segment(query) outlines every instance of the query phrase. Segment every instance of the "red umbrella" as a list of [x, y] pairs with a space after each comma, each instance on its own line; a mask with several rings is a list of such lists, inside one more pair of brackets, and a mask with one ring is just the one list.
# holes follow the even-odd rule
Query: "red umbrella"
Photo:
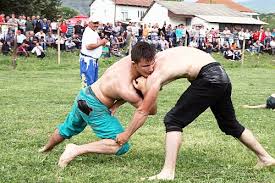
[[74, 25], [79, 21], [81, 21], [81, 24], [83, 22], [87, 22], [89, 18], [88, 16], [82, 15], [78, 15], [74, 17], [67, 20], [68, 22], [69, 20], [71, 24]]

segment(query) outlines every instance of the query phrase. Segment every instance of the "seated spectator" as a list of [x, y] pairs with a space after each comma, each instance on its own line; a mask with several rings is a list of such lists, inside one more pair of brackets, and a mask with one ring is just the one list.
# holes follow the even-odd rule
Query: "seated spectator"
[[167, 40], [166, 41], [164, 36], [161, 36], [160, 40], [159, 41], [159, 46], [161, 51], [165, 50], [169, 48], [169, 44]]
[[118, 37], [116, 37], [112, 35], [110, 35], [110, 49], [112, 54], [116, 56], [121, 56], [121, 54], [119, 50], [119, 42], [117, 38]]
[[50, 31], [46, 36], [46, 45], [50, 47], [54, 47], [55, 41], [56, 41], [52, 33]]
[[40, 45], [39, 42], [36, 42], [36, 45], [31, 52], [36, 54], [37, 58], [39, 58], [43, 59], [45, 56], [44, 50], [43, 49]]
[[253, 44], [251, 44], [248, 51], [252, 52], [250, 53], [252, 54], [256, 53], [257, 54], [262, 53], [263, 46], [262, 42], [261, 44], [259, 40], [258, 40]]
[[[60, 39], [60, 50], [65, 50], [65, 42], [67, 39], [65, 36], [65, 34], [61, 33]], [[56, 45], [58, 45], [59, 41], [57, 38], [56, 41]]]
[[16, 36], [17, 40], [17, 44], [20, 45], [21, 45], [26, 38], [26, 36], [20, 32], [22, 31], [20, 30], [18, 30], [17, 33], [17, 38]]
[[40, 31], [35, 34], [35, 37], [39, 39], [40, 41], [42, 38], [42, 36], [44, 40], [46, 38], [46, 34], [44, 33], [42, 29]]
[[4, 41], [2, 47], [2, 51], [3, 55], [8, 55], [10, 53], [11, 49], [10, 43], [6, 41]]
[[266, 45], [264, 46], [262, 51], [271, 55], [272, 55], [272, 49], [270, 45], [270, 42], [266, 42]]
[[275, 37], [273, 37], [270, 43], [271, 51], [272, 55], [275, 55]]
[[0, 53], [2, 53], [2, 47], [4, 43], [4, 39], [1, 39], [0, 37]]
[[102, 48], [102, 54], [103, 58], [109, 58], [111, 56], [110, 53], [110, 42], [106, 43]]
[[81, 49], [81, 38], [79, 36], [75, 35], [73, 35], [72, 40], [76, 45], [77, 50], [78, 49]]
[[219, 52], [220, 50], [220, 44], [218, 40], [219, 39], [213, 39], [213, 43], [212, 44], [213, 46], [212, 51], [215, 52]]
[[17, 47], [16, 51], [16, 55], [19, 56], [23, 56], [28, 57], [29, 55], [28, 51], [27, 50], [29, 46], [27, 43], [26, 39], [21, 45]]
[[196, 40], [196, 39], [193, 38], [189, 44], [188, 48], [189, 47], [198, 48], [198, 44]]
[[65, 50], [69, 52], [73, 51], [76, 47], [76, 45], [72, 40], [72, 38], [68, 38], [65, 42]]
[[45, 49], [46, 51], [46, 47], [47, 48], [45, 39], [42, 35], [40, 41], [39, 39], [40, 44], [44, 51]]

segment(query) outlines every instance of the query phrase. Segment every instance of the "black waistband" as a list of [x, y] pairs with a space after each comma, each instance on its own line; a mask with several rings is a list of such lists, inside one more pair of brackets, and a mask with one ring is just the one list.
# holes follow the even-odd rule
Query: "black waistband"
[[97, 98], [91, 87], [92, 86], [87, 86], [87, 87], [86, 91], [88, 95], [89, 94]]
[[212, 67], [219, 66], [221, 66], [221, 64], [217, 62], [213, 62], [211, 63], [210, 63], [202, 67], [199, 73], [197, 78], [198, 78], [203, 75], [201, 74], [208, 69]]
[[80, 52], [81, 55], [87, 57], [91, 58], [97, 61], [98, 59], [99, 58], [95, 58], [91, 56], [84, 54]]

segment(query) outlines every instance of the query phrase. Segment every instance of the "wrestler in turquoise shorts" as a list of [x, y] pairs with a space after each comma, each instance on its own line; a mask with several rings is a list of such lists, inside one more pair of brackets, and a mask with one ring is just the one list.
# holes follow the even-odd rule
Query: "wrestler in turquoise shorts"
[[[124, 130], [117, 118], [111, 115], [110, 110], [102, 103], [98, 100], [93, 92], [89, 86], [82, 89], [79, 93], [75, 100], [70, 113], [69, 113], [64, 122], [58, 126], [59, 131], [60, 135], [66, 139], [68, 139], [75, 135], [76, 135], [83, 131], [88, 124], [95, 133], [98, 138], [105, 139], [111, 139], [115, 140], [116, 136], [120, 133], [124, 131]], [[86, 101], [88, 107], [93, 110], [88, 115], [80, 110], [78, 106], [78, 101], [80, 100]], [[125, 153], [129, 150], [130, 146], [127, 142], [116, 152], [116, 155], [121, 155]]]

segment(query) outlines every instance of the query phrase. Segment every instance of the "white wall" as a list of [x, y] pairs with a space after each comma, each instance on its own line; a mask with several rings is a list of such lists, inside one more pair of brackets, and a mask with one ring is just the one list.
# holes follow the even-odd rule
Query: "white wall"
[[217, 23], [210, 23], [198, 17], [194, 17], [193, 19], [192, 17], [191, 23], [191, 27], [194, 25], [200, 24], [204, 26], [204, 27], [209, 29], [213, 28], [216, 29], [214, 30], [219, 29], [219, 24]]
[[[126, 6], [118, 5], [116, 8], [116, 21], [127, 21], [136, 22], [140, 22], [142, 15], [144, 15], [147, 9], [147, 8], [142, 7], [130, 6]], [[128, 18], [128, 19], [125, 18], [129, 17]]]
[[167, 25], [170, 24], [173, 26], [175, 26], [183, 23], [184, 24], [185, 24], [185, 20], [184, 18], [170, 17], [168, 15], [168, 9], [157, 3], [154, 3], [154, 4], [143, 19], [142, 21], [147, 24], [151, 23], [151, 25], [153, 25], [158, 22], [159, 26], [162, 26], [165, 21]]
[[93, 16], [94, 14], [99, 17], [102, 23], [106, 23], [108, 22], [113, 23], [114, 19], [115, 4], [114, 3], [112, 0], [95, 0], [93, 4], [90, 7], [90, 16]]
[[[129, 6], [125, 6], [119, 5], [115, 6], [114, 2], [111, 0], [95, 0], [93, 4], [90, 7], [90, 14], [91, 16], [95, 14], [95, 15], [99, 16], [102, 23], [108, 23], [106, 22], [113, 23], [114, 23], [114, 15], [116, 11], [116, 16], [115, 20], [118, 21], [126, 21], [139, 22], [141, 18], [141, 14], [144, 14], [147, 9], [148, 8], [141, 7]], [[129, 18], [126, 20], [127, 16]], [[124, 13], [124, 17], [123, 15]]]

